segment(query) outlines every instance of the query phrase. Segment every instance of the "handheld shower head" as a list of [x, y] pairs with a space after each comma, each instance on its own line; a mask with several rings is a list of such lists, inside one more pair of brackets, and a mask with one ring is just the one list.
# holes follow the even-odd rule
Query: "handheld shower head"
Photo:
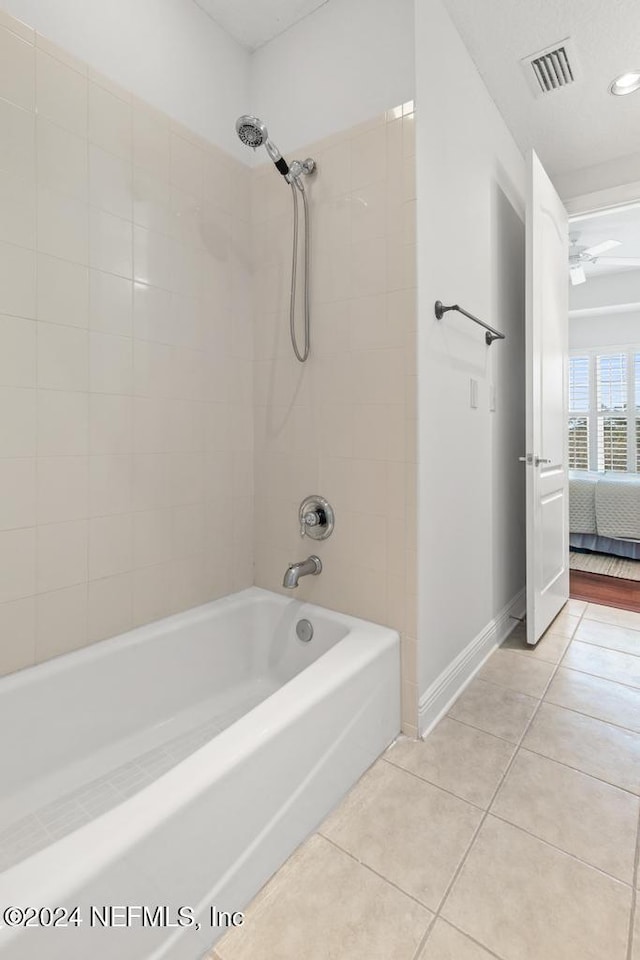
[[265, 124], [259, 118], [248, 115], [242, 115], [236, 122], [236, 131], [242, 143], [255, 149], [263, 145], [268, 138], [268, 132]]
[[249, 115], [242, 115], [236, 122], [236, 131], [242, 143], [254, 149], [264, 145], [269, 156], [280, 173], [286, 177], [289, 173], [289, 166], [274, 143], [269, 139], [266, 125], [257, 117]]

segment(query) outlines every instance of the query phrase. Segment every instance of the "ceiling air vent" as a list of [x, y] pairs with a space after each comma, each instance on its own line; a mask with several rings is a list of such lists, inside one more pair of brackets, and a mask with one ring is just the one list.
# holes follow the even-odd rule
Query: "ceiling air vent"
[[521, 64], [524, 70], [530, 86], [535, 96], [539, 97], [573, 84], [579, 77], [579, 70], [576, 53], [571, 39], [567, 38], [521, 60]]

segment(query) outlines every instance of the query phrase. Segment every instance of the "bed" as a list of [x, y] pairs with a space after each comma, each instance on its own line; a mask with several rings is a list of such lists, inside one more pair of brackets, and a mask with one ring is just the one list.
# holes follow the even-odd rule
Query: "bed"
[[584, 471], [569, 471], [570, 512], [570, 545], [572, 549], [587, 550], [632, 559], [640, 559], [640, 474], [593, 473]]

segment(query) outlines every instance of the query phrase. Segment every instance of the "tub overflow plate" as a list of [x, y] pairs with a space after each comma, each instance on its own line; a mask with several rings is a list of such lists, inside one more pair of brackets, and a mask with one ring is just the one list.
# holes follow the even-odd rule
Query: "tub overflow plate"
[[301, 619], [296, 626], [296, 633], [299, 639], [304, 642], [308, 642], [312, 639], [314, 631], [311, 622], [306, 619]]

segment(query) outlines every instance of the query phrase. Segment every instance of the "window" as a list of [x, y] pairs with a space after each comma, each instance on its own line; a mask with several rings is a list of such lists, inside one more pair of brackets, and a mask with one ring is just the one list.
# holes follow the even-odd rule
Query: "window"
[[626, 352], [595, 356], [596, 372], [598, 418], [598, 470], [626, 472], [628, 464], [628, 425], [626, 416], [613, 415], [627, 412], [628, 396], [627, 357]]
[[628, 467], [628, 426], [626, 418], [606, 417], [600, 417], [598, 421], [598, 470], [625, 472]]
[[576, 469], [589, 470], [588, 418], [584, 417], [582, 418], [569, 418], [569, 468]]
[[570, 368], [569, 385], [570, 389], [569, 410], [574, 411], [585, 412], [589, 410], [589, 368], [590, 358], [587, 356], [572, 356], [570, 359]]
[[640, 472], [640, 347], [625, 347], [603, 353], [596, 351], [582, 351], [571, 355], [569, 362], [569, 469], [623, 472]]
[[576, 414], [588, 414], [590, 390], [589, 386], [590, 360], [589, 356], [570, 356], [569, 365], [569, 468], [589, 470], [589, 416], [576, 416]]

